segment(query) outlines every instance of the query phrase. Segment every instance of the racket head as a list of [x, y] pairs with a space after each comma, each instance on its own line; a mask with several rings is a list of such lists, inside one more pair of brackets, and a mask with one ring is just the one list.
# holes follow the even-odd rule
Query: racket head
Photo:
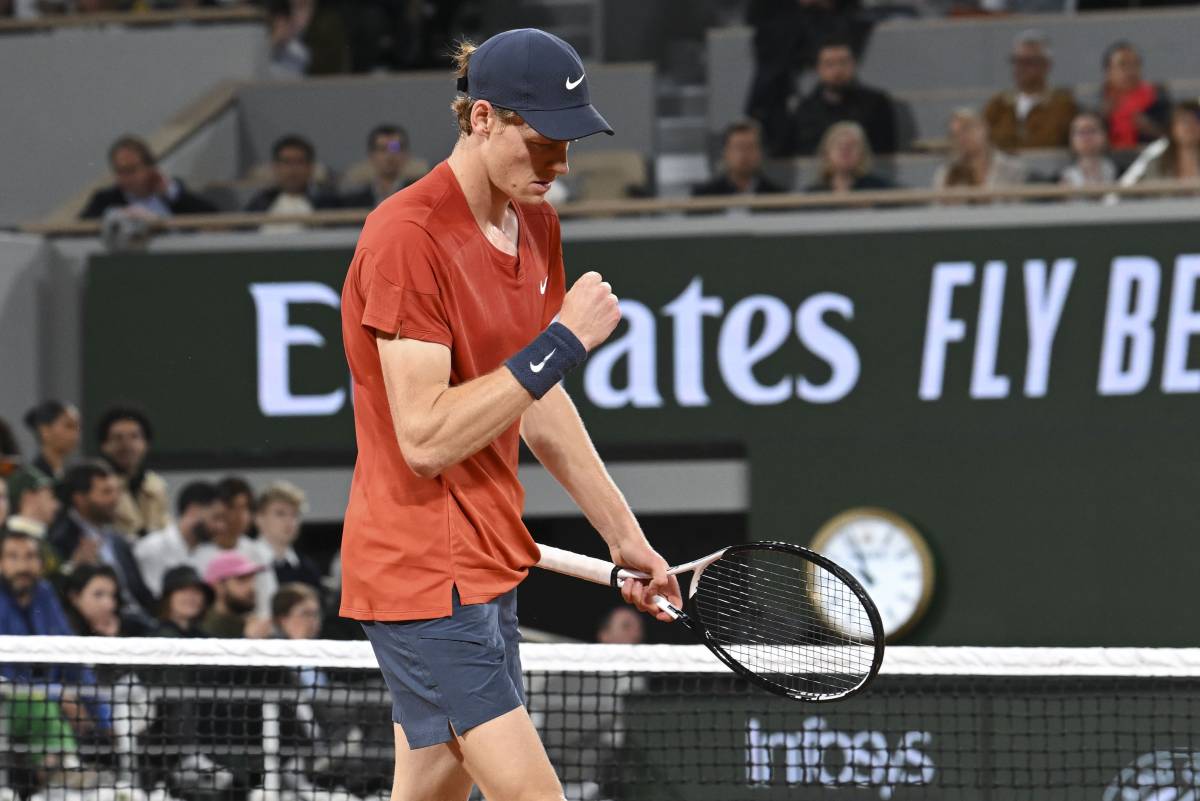
[[684, 608], [696, 632], [719, 659], [742, 677], [777, 695], [810, 702], [836, 701], [863, 691], [877, 675], [883, 659], [885, 635], [878, 609], [860, 584], [850, 573], [822, 555], [792, 543], [754, 542], [729, 547], [719, 558], [695, 572]]

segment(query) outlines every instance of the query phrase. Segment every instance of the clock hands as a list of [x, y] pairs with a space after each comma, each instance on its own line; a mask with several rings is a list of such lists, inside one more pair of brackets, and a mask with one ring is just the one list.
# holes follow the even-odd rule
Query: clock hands
[[853, 554], [858, 566], [860, 574], [865, 582], [869, 585], [874, 585], [875, 581], [867, 567], [867, 558], [860, 545], [856, 541], [852, 534], [851, 536], [847, 537]]

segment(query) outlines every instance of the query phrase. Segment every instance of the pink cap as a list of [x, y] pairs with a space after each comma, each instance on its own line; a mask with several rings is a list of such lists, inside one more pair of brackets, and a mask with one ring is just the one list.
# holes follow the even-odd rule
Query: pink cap
[[207, 566], [204, 572], [204, 579], [208, 584], [213, 585], [225, 579], [255, 574], [263, 570], [263, 566], [237, 551], [229, 550], [217, 555]]

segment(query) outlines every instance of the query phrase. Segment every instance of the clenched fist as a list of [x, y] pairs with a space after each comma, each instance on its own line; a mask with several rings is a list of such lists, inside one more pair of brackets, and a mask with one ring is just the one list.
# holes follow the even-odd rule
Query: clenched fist
[[558, 320], [575, 335], [589, 352], [606, 340], [620, 320], [620, 312], [616, 296], [612, 292], [611, 286], [596, 272], [590, 271], [581, 276], [566, 294]]

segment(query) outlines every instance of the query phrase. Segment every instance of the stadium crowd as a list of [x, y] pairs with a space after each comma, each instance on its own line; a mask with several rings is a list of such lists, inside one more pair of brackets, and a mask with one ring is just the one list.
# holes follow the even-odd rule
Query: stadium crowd
[[[79, 411], [72, 405], [50, 400], [31, 408], [24, 420], [38, 445], [33, 457], [21, 460], [11, 428], [0, 422], [0, 635], [75, 635], [93, 637], [362, 638], [360, 628], [336, 616], [340, 570], [336, 556], [328, 574], [295, 547], [306, 506], [305, 493], [286, 481], [275, 481], [257, 491], [244, 479], [232, 475], [214, 483], [196, 480], [172, 491], [161, 475], [147, 467], [154, 436], [150, 420], [136, 408], [111, 408], [101, 415], [96, 430], [97, 460], [77, 459], [82, 431]], [[9, 742], [20, 742], [35, 760], [25, 781], [31, 787], [62, 781], [61, 770], [79, 768], [78, 743], [104, 744], [110, 753], [120, 725], [102, 692], [86, 700], [64, 693], [56, 706], [45, 698], [17, 705], [6, 691], [5, 720]], [[83, 688], [112, 685], [90, 667], [0, 663], [0, 686], [19, 687], [47, 682]], [[169, 764], [170, 770], [221, 782], [225, 767], [194, 752], [187, 761]], [[317, 686], [323, 677], [301, 669], [292, 680], [298, 687]]]
[[[1077, 98], [1071, 89], [1052, 84], [1053, 53], [1046, 35], [1031, 29], [1017, 36], [1009, 52], [1013, 85], [997, 92], [980, 108], [959, 108], [950, 115], [941, 147], [946, 156], [932, 177], [932, 189], [959, 187], [998, 188], [1034, 183], [1079, 187], [1162, 179], [1200, 180], [1200, 104], [1191, 100], [1173, 103], [1165, 86], [1144, 77], [1142, 55], [1130, 41], [1116, 41], [1104, 51], [1101, 87], [1096, 97]], [[877, 167], [878, 157], [891, 158], [903, 148], [896, 129], [897, 111], [888, 91], [860, 82], [854, 39], [834, 33], [814, 45], [815, 84], [808, 93], [779, 96], [764, 104], [761, 75], [752, 89], [747, 108], [752, 117], [732, 123], [724, 130], [715, 177], [691, 188], [695, 196], [778, 193], [789, 189], [769, 176], [770, 159], [814, 158], [804, 191], [834, 195], [898, 187], [898, 183]], [[82, 218], [130, 217], [151, 220], [179, 214], [243, 211], [293, 217], [333, 208], [370, 209], [423, 174], [429, 163], [411, 153], [408, 133], [390, 122], [373, 128], [366, 137], [365, 159], [338, 176], [322, 164], [311, 141], [301, 133], [285, 134], [273, 144], [270, 164], [253, 169], [256, 192], [236, 209], [222, 193], [187, 187], [160, 167], [150, 146], [137, 136], [123, 136], [110, 146], [107, 157], [115, 183], [95, 192], [80, 214]], [[1053, 172], [1039, 171], [1022, 159], [1023, 150], [1061, 149], [1063, 161]], [[568, 181], [556, 182], [551, 202], [573, 200]], [[289, 232], [302, 227], [295, 222], [263, 226], [266, 232]], [[647, 188], [630, 187], [630, 196], [644, 195]]]

